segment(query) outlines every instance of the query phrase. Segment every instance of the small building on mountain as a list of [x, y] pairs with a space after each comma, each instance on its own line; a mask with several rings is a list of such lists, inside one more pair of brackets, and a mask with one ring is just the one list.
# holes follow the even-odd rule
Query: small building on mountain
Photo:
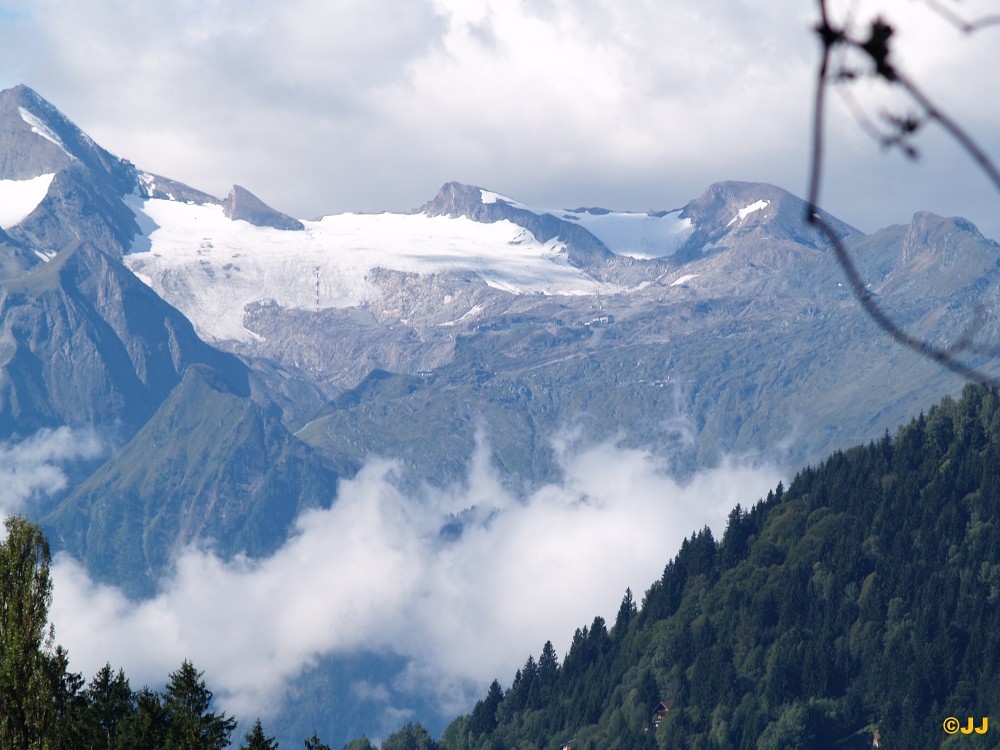
[[662, 700], [654, 707], [653, 712], [652, 721], [654, 729], [658, 727], [663, 719], [670, 710], [672, 705], [668, 702]]

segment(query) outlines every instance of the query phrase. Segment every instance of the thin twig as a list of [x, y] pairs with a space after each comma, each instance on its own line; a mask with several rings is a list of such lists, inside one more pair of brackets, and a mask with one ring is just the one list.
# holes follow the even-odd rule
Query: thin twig
[[881, 130], [866, 114], [858, 101], [850, 92], [846, 86], [842, 85], [835, 87], [835, 89], [847, 108], [851, 113], [859, 127], [875, 141], [881, 145], [885, 145], [890, 140], [891, 136]]
[[993, 183], [1000, 192], [1000, 171], [983, 149], [973, 140], [971, 136], [950, 117], [940, 109], [907, 77], [897, 71], [897, 81], [917, 102], [924, 110], [928, 117], [938, 122], [962, 147], [977, 164]]
[[968, 33], [972, 33], [991, 25], [1000, 25], [1000, 15], [995, 14], [985, 16], [974, 21], [967, 21], [942, 3], [937, 0], [923, 0], [929, 7], [947, 21], [963, 32]]

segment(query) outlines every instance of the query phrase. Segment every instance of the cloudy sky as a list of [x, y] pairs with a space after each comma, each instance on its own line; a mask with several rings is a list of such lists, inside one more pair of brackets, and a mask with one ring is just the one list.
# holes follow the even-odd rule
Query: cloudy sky
[[[16, 0], [0, 4], [0, 87], [24, 82], [49, 99], [107, 148], [145, 168], [224, 196], [233, 182], [245, 185], [282, 210], [305, 218], [351, 210], [410, 210], [430, 199], [443, 182], [454, 179], [490, 188], [533, 204], [644, 209], [678, 207], [715, 180], [732, 179], [774, 182], [800, 195], [805, 191], [809, 122], [818, 46], [809, 29], [815, 23], [816, 3], [799, 0], [708, 0], [698, 3], [657, 0], [266, 0], [178, 0], [138, 3], [127, 0]], [[879, 151], [836, 99], [832, 108], [826, 207], [865, 231], [908, 220], [916, 209], [968, 216], [992, 237], [1000, 237], [997, 195], [935, 131], [928, 131], [919, 166]], [[968, 38], [952, 28], [920, 0], [851, 0], [859, 24], [881, 12], [898, 26], [898, 62], [995, 154], [1000, 152], [1000, 102], [987, 78], [997, 69], [997, 28]], [[989, 0], [940, 0], [970, 18], [993, 9]], [[865, 105], [873, 118], [898, 106], [886, 92], [875, 91]]]

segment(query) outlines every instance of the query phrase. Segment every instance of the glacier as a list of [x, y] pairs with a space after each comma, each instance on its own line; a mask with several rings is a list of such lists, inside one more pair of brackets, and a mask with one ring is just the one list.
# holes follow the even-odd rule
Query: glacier
[[191, 319], [200, 335], [211, 340], [252, 342], [259, 337], [242, 325], [246, 305], [271, 300], [283, 308], [345, 308], [376, 302], [380, 290], [369, 278], [369, 272], [378, 268], [424, 275], [446, 272], [473, 273], [492, 287], [515, 294], [584, 295], [621, 291], [617, 286], [596, 280], [570, 264], [558, 240], [541, 243], [528, 231], [506, 220], [485, 225], [463, 217], [432, 217], [422, 214], [340, 214], [303, 222], [304, 232], [287, 232], [227, 218], [221, 206], [132, 196], [127, 200], [144, 230], [123, 260], [132, 272]]

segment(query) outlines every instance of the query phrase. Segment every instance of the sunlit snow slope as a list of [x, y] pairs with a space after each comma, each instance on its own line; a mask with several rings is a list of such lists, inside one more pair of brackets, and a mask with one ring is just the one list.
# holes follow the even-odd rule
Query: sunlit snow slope
[[124, 260], [134, 273], [190, 318], [201, 335], [210, 339], [250, 341], [255, 335], [242, 326], [246, 304], [269, 299], [284, 307], [311, 309], [318, 303], [320, 307], [347, 307], [373, 302], [379, 291], [366, 277], [375, 267], [424, 274], [448, 271], [474, 272], [491, 286], [515, 293], [586, 294], [609, 289], [566, 262], [560, 242], [539, 243], [530, 233], [507, 220], [485, 225], [465, 218], [429, 217], [422, 214], [342, 214], [304, 223], [305, 231], [291, 232], [259, 227], [225, 217], [221, 206], [134, 197], [129, 200], [143, 230]]
[[670, 256], [685, 242], [694, 230], [692, 222], [686, 218], [680, 218], [680, 210], [663, 213], [624, 212], [593, 208], [568, 210], [543, 208], [524, 204], [502, 195], [486, 190], [481, 190], [482, 202], [488, 204], [501, 200], [514, 207], [527, 210], [540, 215], [547, 214], [578, 224], [595, 236], [613, 253], [638, 258], [654, 258]]

